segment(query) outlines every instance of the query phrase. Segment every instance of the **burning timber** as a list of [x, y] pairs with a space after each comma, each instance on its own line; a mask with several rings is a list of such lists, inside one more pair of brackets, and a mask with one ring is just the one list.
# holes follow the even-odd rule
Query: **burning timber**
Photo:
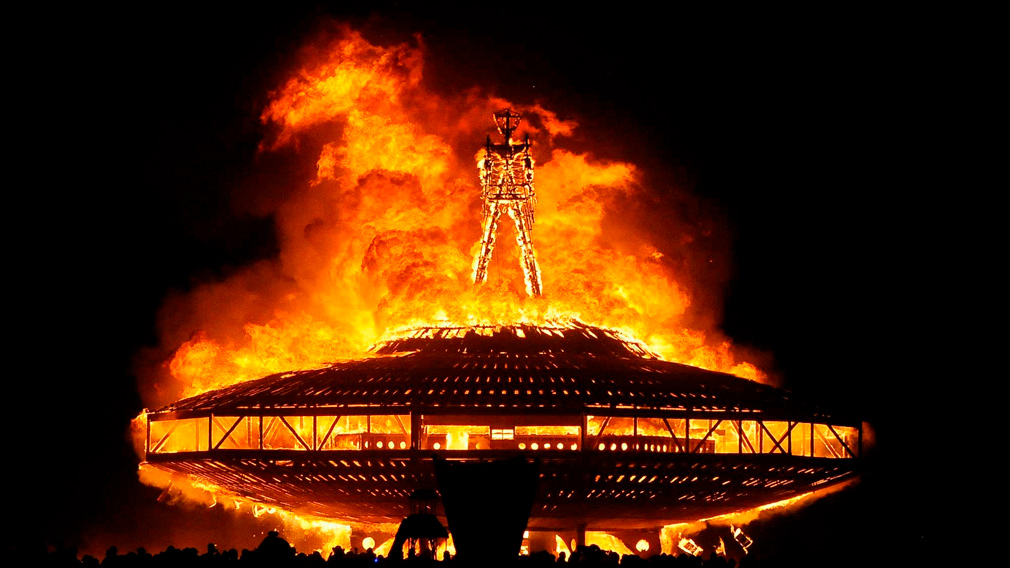
[[375, 346], [372, 357], [309, 370], [281, 373], [194, 396], [147, 413], [146, 463], [142, 465], [259, 503], [302, 514], [360, 524], [395, 523], [408, 515], [408, 497], [417, 490], [438, 488], [434, 461], [471, 462], [521, 457], [540, 461], [539, 476], [529, 527], [533, 529], [652, 530], [664, 525], [712, 517], [787, 499], [852, 479], [857, 473], [862, 443], [862, 424], [853, 417], [830, 413], [820, 406], [796, 399], [789, 392], [729, 375], [660, 360], [640, 345], [613, 331], [577, 323], [566, 326], [509, 325], [418, 329]]
[[489, 135], [478, 164], [482, 186], [483, 215], [481, 249], [475, 258], [473, 279], [476, 284], [486, 283], [488, 267], [494, 250], [500, 217], [506, 211], [515, 224], [516, 240], [521, 252], [521, 260], [527, 292], [531, 296], [540, 297], [542, 293], [541, 276], [532, 243], [532, 230], [535, 218], [536, 195], [534, 185], [534, 162], [530, 153], [531, 144], [528, 134], [523, 144], [514, 144], [511, 137], [520, 124], [520, 115], [507, 108], [492, 115], [498, 130], [505, 140], [504, 144], [492, 144]]

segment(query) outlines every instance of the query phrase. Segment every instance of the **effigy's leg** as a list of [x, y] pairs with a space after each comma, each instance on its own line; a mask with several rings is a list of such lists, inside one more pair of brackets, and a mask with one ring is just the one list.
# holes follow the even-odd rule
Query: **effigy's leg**
[[516, 226], [516, 240], [521, 252], [521, 259], [528, 295], [535, 297], [542, 297], [542, 287], [540, 270], [536, 260], [532, 243], [531, 230], [527, 218], [523, 214], [519, 202], [513, 202], [509, 209], [509, 214]]
[[473, 268], [473, 280], [475, 284], [482, 284], [486, 282], [487, 276], [487, 268], [493, 252], [496, 238], [498, 221], [502, 212], [496, 204], [493, 204], [488, 210], [484, 220], [484, 228], [481, 243], [481, 250], [474, 261]]

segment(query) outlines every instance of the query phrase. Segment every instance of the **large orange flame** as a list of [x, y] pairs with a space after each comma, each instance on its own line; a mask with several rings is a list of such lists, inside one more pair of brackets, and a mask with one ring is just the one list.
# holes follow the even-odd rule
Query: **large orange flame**
[[[312, 162], [311, 175], [290, 181], [265, 208], [275, 215], [280, 257], [252, 265], [221, 281], [207, 283], [167, 301], [162, 314], [162, 350], [172, 353], [170, 363], [153, 373], [154, 391], [145, 393], [151, 406], [270, 373], [318, 366], [343, 358], [359, 357], [389, 330], [420, 323], [555, 322], [573, 318], [623, 331], [638, 338], [663, 358], [760, 380], [765, 376], [752, 364], [740, 361], [718, 331], [693, 327], [687, 316], [693, 307], [691, 259], [704, 258], [706, 233], [696, 215], [671, 206], [660, 224], [646, 225], [635, 211], [664, 205], [658, 191], [645, 186], [636, 164], [603, 160], [569, 147], [579, 124], [537, 104], [519, 104], [475, 91], [440, 95], [424, 83], [424, 45], [374, 46], [355, 31], [347, 28], [307, 55], [303, 64], [274, 92], [260, 118], [273, 131], [259, 151]], [[472, 262], [480, 236], [480, 195], [475, 156], [487, 134], [493, 133], [492, 112], [508, 106], [520, 112], [534, 144], [539, 201], [533, 239], [543, 276], [544, 298], [527, 298], [516, 250], [505, 227], [485, 287], [474, 288], [471, 279]]]

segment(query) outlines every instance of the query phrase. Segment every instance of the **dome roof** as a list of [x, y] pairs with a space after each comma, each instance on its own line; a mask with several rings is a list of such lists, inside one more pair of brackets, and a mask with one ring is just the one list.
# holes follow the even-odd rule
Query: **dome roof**
[[582, 324], [568, 327], [518, 325], [456, 328], [416, 328], [401, 337], [378, 344], [369, 358], [331, 364], [323, 368], [280, 373], [194, 396], [159, 410], [189, 414], [236, 412], [250, 409], [345, 408], [437, 408], [447, 411], [477, 412], [481, 409], [512, 409], [523, 412], [590, 412], [594, 409], [679, 411], [752, 414], [763, 418], [822, 419], [826, 416], [820, 407], [797, 400], [787, 391], [726, 374], [661, 360], [639, 343], [623, 338], [616, 332]]

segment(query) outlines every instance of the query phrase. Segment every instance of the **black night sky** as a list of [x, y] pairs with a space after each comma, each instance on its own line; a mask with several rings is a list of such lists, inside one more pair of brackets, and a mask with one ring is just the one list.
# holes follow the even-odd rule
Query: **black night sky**
[[[17, 443], [19, 458], [4, 458], [12, 507], [7, 510], [5, 542], [24, 542], [160, 550], [171, 541], [159, 536], [184, 523], [212, 525], [221, 518], [157, 503], [159, 491], [139, 484], [127, 423], [142, 408], [131, 367], [138, 349], [156, 344], [156, 313], [166, 295], [277, 252], [271, 219], [233, 213], [233, 194], [257, 170], [256, 147], [263, 134], [258, 118], [269, 90], [280, 82], [296, 49], [329, 18], [351, 22], [375, 43], [401, 42], [420, 32], [428, 51], [425, 80], [460, 89], [475, 85], [518, 102], [540, 101], [577, 119], [585, 136], [622, 137], [620, 158], [640, 163], [653, 176], [670, 176], [726, 221], [734, 253], [721, 327], [735, 343], [771, 354], [771, 367], [789, 389], [862, 415], [875, 429], [879, 441], [860, 486], [765, 527], [757, 538], [816, 554], [838, 554], [839, 544], [891, 541], [897, 554], [923, 554], [933, 529], [922, 498], [926, 483], [915, 475], [927, 442], [907, 439], [907, 421], [926, 400], [917, 387], [910, 270], [917, 257], [908, 196], [915, 190], [901, 179], [908, 133], [910, 84], [918, 66], [914, 44], [895, 38], [896, 26], [864, 15], [824, 13], [663, 14], [640, 8], [613, 15], [581, 7], [548, 15], [523, 2], [497, 12], [389, 2], [378, 10], [322, 7], [229, 13], [167, 7], [130, 13], [80, 13], [40, 27], [40, 46], [57, 47], [23, 75], [32, 86], [31, 108], [50, 113], [22, 142], [33, 157], [33, 183], [13, 189], [11, 253], [19, 296], [8, 296], [20, 338], [9, 355], [8, 402], [18, 420], [7, 422], [8, 432], [32, 431]], [[237, 547], [225, 527], [212, 535], [222, 547]]]

